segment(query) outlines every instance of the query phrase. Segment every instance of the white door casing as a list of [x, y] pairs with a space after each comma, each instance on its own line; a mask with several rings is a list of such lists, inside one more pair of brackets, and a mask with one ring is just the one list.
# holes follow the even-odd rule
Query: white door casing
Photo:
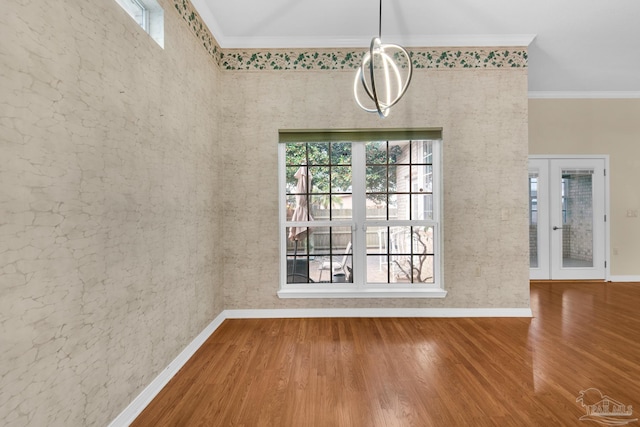
[[[537, 224], [532, 224], [530, 236], [532, 240], [530, 247], [537, 248], [537, 260], [536, 251], [532, 248], [530, 275], [531, 279], [577, 280], [606, 279], [608, 275], [607, 225], [605, 216], [608, 211], [606, 192], [607, 188], [606, 168], [608, 160], [605, 156], [580, 156], [550, 157], [530, 157], [529, 164], [530, 177], [537, 176]], [[530, 223], [532, 217], [530, 205]]]

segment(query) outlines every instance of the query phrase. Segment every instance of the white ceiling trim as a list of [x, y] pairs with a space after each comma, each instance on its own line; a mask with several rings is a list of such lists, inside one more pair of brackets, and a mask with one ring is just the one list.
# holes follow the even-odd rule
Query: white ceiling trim
[[[531, 34], [516, 34], [512, 35], [432, 35], [417, 36], [383, 35], [383, 41], [389, 43], [398, 43], [406, 47], [496, 47], [500, 46], [509, 47], [527, 47], [532, 43], [536, 36]], [[221, 37], [214, 32], [214, 36], [222, 48], [235, 49], [251, 49], [270, 48], [274, 49], [287, 48], [338, 48], [369, 47], [371, 40], [375, 35], [349, 38], [323, 37], [275, 37], [267, 38], [245, 37]]]
[[190, 0], [191, 3], [196, 10], [202, 19], [204, 24], [206, 25], [220, 47], [223, 47], [221, 38], [223, 38], [221, 28], [213, 13], [211, 11], [208, 5], [206, 0]]
[[[636, 19], [640, 10], [640, 0], [619, 0], [614, 8], [597, 1], [569, 0], [562, 2], [518, 2], [503, 0], [441, 2], [431, 7], [421, 0], [400, 0], [389, 9], [382, 36], [384, 43], [396, 43], [408, 48], [459, 50], [475, 48], [482, 50], [528, 50], [529, 90], [542, 92], [531, 96], [546, 98], [637, 98], [640, 57], [637, 53], [640, 46], [639, 26]], [[369, 46], [371, 38], [377, 34], [376, 11], [366, 5], [364, 0], [328, 0], [319, 3], [290, 0], [173, 0], [180, 14], [207, 45], [209, 33], [216, 42], [210, 49], [267, 51], [302, 49], [306, 51], [352, 50], [365, 51]], [[200, 34], [200, 24], [208, 26], [207, 35]], [[190, 15], [194, 10], [199, 16], [195, 19]], [[438, 20], [438, 15], [448, 18]]]
[[[226, 49], [251, 49], [270, 48], [274, 49], [291, 48], [339, 48], [368, 47], [374, 34], [365, 36], [351, 37], [256, 37], [249, 36], [243, 37], [228, 37], [223, 34], [220, 26], [205, 0], [191, 0], [191, 2], [221, 48]], [[423, 35], [417, 36], [395, 35], [383, 35], [384, 42], [399, 43], [406, 47], [496, 47], [500, 46], [511, 47], [527, 47], [532, 43], [536, 36], [535, 34], [484, 34], [480, 35]]]
[[640, 99], [640, 91], [528, 91], [528, 99]]

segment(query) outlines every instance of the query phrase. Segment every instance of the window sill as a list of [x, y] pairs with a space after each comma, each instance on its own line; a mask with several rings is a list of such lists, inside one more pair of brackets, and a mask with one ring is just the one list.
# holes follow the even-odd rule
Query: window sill
[[417, 289], [415, 288], [400, 288], [392, 289], [370, 288], [340, 287], [334, 287], [322, 289], [311, 287], [304, 288], [298, 287], [293, 288], [281, 289], [277, 292], [278, 297], [282, 299], [299, 298], [325, 298], [329, 299], [338, 298], [445, 298], [448, 292], [438, 287]]

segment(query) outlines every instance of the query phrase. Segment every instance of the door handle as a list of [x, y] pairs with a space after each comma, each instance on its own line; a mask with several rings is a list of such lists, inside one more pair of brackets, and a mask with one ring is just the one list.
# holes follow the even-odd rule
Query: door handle
[[556, 230], [562, 229], [564, 227], [560, 227], [554, 226], [553, 228], [554, 232]]

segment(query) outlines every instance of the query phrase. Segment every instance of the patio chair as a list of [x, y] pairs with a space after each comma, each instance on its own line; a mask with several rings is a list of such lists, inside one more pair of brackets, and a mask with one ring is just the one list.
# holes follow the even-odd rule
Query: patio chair
[[330, 274], [333, 275], [341, 273], [347, 276], [347, 272], [345, 268], [351, 251], [352, 244], [353, 243], [349, 242], [346, 247], [342, 260], [339, 262], [333, 260], [323, 261], [318, 269], [320, 273], [318, 281], [321, 281], [322, 277], [324, 271], [330, 271]]

